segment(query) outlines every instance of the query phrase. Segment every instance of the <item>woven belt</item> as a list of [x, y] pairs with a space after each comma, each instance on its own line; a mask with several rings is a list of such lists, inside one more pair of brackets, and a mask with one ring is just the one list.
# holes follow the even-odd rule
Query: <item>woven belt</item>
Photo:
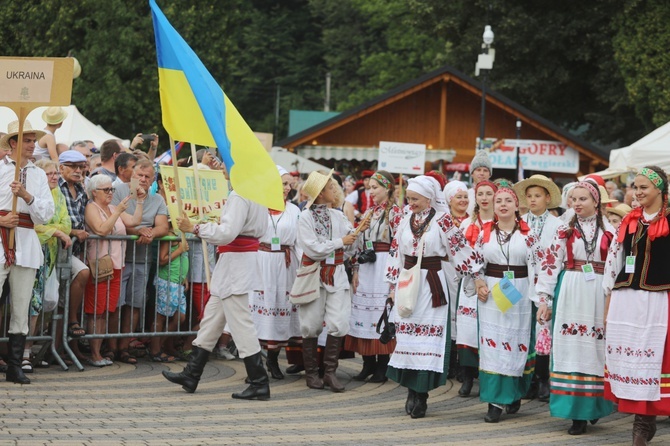
[[[324, 284], [334, 286], [334, 274], [337, 266], [344, 264], [344, 253], [343, 249], [336, 249], [335, 252], [334, 264], [328, 264], [326, 260], [320, 261], [321, 267], [320, 276], [321, 280]], [[303, 266], [308, 266], [317, 262], [303, 253], [302, 262]]]
[[568, 267], [567, 263], [564, 264], [564, 270], [569, 271], [575, 271], [582, 272], [582, 266], [588, 263], [592, 265], [594, 273], [601, 275], [603, 275], [605, 267], [605, 262], [600, 262], [596, 261], [588, 262], [580, 260], [574, 260], [573, 263], [574, 265], [572, 267]]
[[259, 245], [259, 251], [265, 252], [278, 253], [284, 253], [286, 266], [287, 268], [291, 265], [290, 245], [280, 245], [280, 250], [272, 250], [272, 245], [270, 244], [261, 242]]
[[246, 236], [240, 235], [234, 239], [231, 243], [217, 247], [217, 253], [221, 254], [225, 253], [234, 252], [238, 253], [245, 252], [257, 252], [259, 248], [259, 241], [256, 237]]
[[390, 243], [380, 242], [373, 242], [374, 251], [377, 252], [389, 252], [390, 248]]
[[[6, 261], [5, 266], [7, 268], [15, 264], [16, 260], [16, 245], [18, 241], [15, 232], [14, 237], [14, 249], [9, 249], [9, 237], [10, 229], [5, 227], [0, 227], [0, 239], [4, 248]], [[18, 213], [19, 219], [18, 227], [30, 229], [34, 229], [34, 224], [29, 213]], [[11, 213], [10, 211], [0, 210], [0, 216], [5, 216]]]
[[493, 264], [489, 263], [486, 268], [486, 272], [485, 275], [490, 277], [503, 278], [506, 271], [514, 271], [514, 278], [524, 278], [528, 277], [528, 269], [526, 265], [505, 265]]
[[[431, 290], [432, 298], [432, 307], [436, 308], [447, 304], [446, 297], [438, 273], [442, 268], [443, 257], [435, 256], [423, 257], [421, 263], [421, 269], [428, 270], [427, 279]], [[417, 264], [417, 256], [405, 256], [404, 268], [409, 269], [413, 267]]]

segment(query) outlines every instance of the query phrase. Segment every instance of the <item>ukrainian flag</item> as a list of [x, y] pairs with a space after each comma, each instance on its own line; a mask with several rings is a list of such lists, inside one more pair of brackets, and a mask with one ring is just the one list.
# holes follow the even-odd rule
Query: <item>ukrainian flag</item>
[[217, 148], [226, 167], [234, 190], [241, 196], [272, 209], [283, 210], [284, 206], [282, 183], [276, 167], [270, 156], [231, 102], [194, 52], [171, 25], [154, 0], [150, 0], [154, 27], [158, 62], [159, 86], [163, 125], [173, 139]]
[[517, 303], [521, 300], [522, 296], [520, 292], [516, 288], [508, 278], [504, 277], [499, 282], [495, 284], [491, 291], [491, 294], [500, 311], [504, 314]]

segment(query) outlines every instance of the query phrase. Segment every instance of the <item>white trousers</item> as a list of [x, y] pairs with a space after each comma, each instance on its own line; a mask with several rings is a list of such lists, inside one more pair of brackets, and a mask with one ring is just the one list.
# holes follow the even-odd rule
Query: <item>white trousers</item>
[[8, 277], [9, 279], [11, 311], [11, 315], [8, 333], [27, 335], [28, 333], [29, 309], [31, 300], [34, 281], [37, 270], [16, 265], [6, 268], [0, 264], [0, 291]]
[[300, 331], [303, 338], [309, 338], [318, 337], [323, 330], [323, 323], [325, 322], [328, 329], [328, 334], [335, 337], [344, 337], [348, 332], [350, 327], [349, 322], [351, 310], [351, 298], [349, 289], [343, 290], [332, 293], [327, 292], [323, 287], [320, 287], [320, 296], [314, 301], [299, 306]]
[[249, 308], [249, 298], [247, 293], [243, 295], [231, 295], [223, 299], [212, 295], [204, 309], [204, 315], [196, 338], [193, 342], [194, 345], [210, 352], [215, 348], [218, 340], [223, 332], [227, 321], [241, 359], [260, 352], [260, 346]]

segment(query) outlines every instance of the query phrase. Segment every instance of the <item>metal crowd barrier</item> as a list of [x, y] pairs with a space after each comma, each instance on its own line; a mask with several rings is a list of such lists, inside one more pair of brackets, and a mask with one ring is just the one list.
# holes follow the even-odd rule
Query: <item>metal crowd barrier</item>
[[[154, 240], [150, 245], [138, 245], [139, 236], [112, 236], [102, 237], [91, 235], [81, 244], [80, 257], [87, 265], [86, 256], [89, 244], [107, 240], [108, 252], [111, 252], [112, 243], [126, 243], [126, 262], [121, 275], [127, 275], [127, 288], [141, 290], [144, 305], [140, 312], [145, 317], [140, 317], [139, 325], [128, 332], [122, 333], [121, 305], [124, 296], [120, 296], [116, 311], [119, 316], [116, 323], [110, 327], [110, 312], [104, 312], [105, 328], [101, 334], [93, 314], [86, 314], [84, 307], [87, 299], [92, 299], [95, 306], [103, 298], [108, 305], [110, 296], [109, 283], [105, 295], [99, 296], [96, 286], [94, 296], [86, 296], [86, 289], [81, 307], [77, 311], [79, 325], [86, 330], [86, 335], [77, 338], [68, 336], [72, 260], [73, 254], [72, 246], [66, 250], [60, 247], [56, 266], [60, 283], [60, 298], [59, 311], [39, 317], [41, 322], [35, 331], [36, 335], [27, 337], [29, 341], [44, 342], [40, 355], [44, 355], [48, 349], [64, 371], [68, 370], [68, 366], [59, 355], [56, 348], [59, 344], [75, 366], [81, 371], [85, 368], [69, 346], [69, 342], [75, 340], [89, 341], [93, 339], [148, 338], [159, 336], [188, 336], [197, 334], [196, 326], [198, 322], [193, 300], [204, 296], [193, 296], [193, 287], [189, 286], [186, 296], [186, 320], [182, 323], [179, 318], [175, 329], [170, 330], [165, 326], [165, 331], [155, 331], [153, 322], [158, 314], [158, 310], [155, 304], [159, 294], [154, 284], [154, 279], [158, 272], [160, 244], [182, 240], [172, 236]], [[194, 258], [202, 253], [202, 240], [195, 238], [186, 238], [189, 243], [189, 272], [186, 278], [191, 286], [191, 274]], [[6, 328], [9, 324], [8, 308], [4, 312], [3, 336], [0, 341], [7, 341]], [[93, 317], [93, 334], [88, 331], [87, 319]], [[206, 283], [204, 269], [202, 267], [202, 282]], [[173, 260], [169, 260], [167, 267], [171, 266]], [[210, 258], [214, 248], [210, 246]], [[143, 269], [146, 273], [143, 278], [141, 273]], [[62, 320], [62, 330], [58, 329]], [[210, 262], [210, 269], [215, 266]], [[143, 256], [140, 251], [145, 251]]]

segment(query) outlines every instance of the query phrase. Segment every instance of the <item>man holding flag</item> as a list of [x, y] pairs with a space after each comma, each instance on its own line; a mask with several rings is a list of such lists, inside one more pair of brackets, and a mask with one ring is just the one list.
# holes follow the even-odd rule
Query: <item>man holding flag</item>
[[[172, 26], [154, 1], [150, 0], [157, 50], [159, 86], [163, 124], [171, 138], [171, 148], [175, 139], [205, 146], [218, 148], [218, 154], [224, 163], [234, 189], [223, 208], [220, 223], [193, 224], [188, 218], [178, 218], [179, 229], [184, 232], [192, 232], [204, 241], [218, 245], [219, 259], [214, 269], [211, 284], [211, 297], [207, 304], [197, 337], [193, 342], [193, 352], [185, 369], [180, 373], [162, 372], [168, 380], [180, 384], [188, 393], [195, 391], [210, 353], [213, 350], [227, 320], [246, 369], [250, 385], [244, 392], [232, 394], [234, 398], [266, 400], [270, 397], [268, 376], [262, 364], [260, 347], [248, 307], [248, 294], [253, 288], [253, 281], [258, 275], [256, 257], [260, 238], [266, 230], [268, 209], [284, 210], [283, 188], [280, 177], [273, 161], [234, 106], [194, 52]], [[177, 201], [181, 208], [181, 198], [177, 187]]]

